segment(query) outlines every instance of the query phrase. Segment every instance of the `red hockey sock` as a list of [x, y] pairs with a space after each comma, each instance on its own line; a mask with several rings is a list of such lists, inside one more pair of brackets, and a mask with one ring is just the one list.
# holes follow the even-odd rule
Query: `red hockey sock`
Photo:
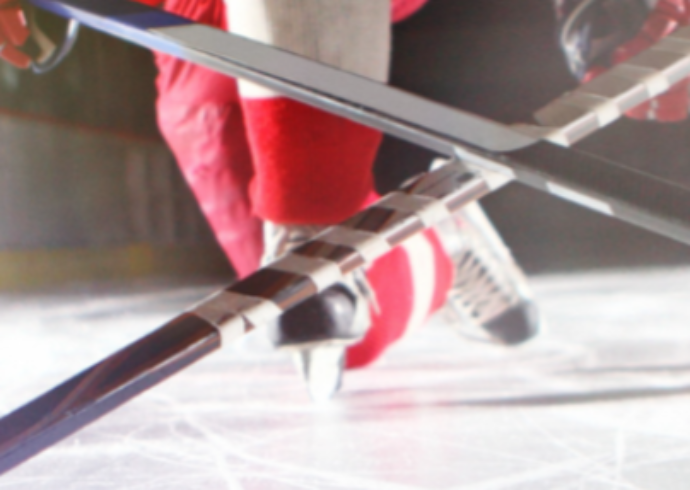
[[444, 305], [446, 297], [454, 279], [454, 267], [452, 261], [443, 248], [435, 231], [429, 230], [412, 238], [375, 262], [367, 271], [366, 275], [370, 285], [375, 294], [378, 309], [371, 307], [372, 323], [362, 342], [349, 348], [347, 354], [347, 368], [362, 367], [376, 360], [388, 347], [401, 338], [408, 332], [422, 325], [430, 315]]
[[[253, 212], [248, 193], [249, 182], [254, 174], [235, 80], [215, 72], [164, 54], [156, 53], [156, 62], [159, 72], [156, 82], [159, 94], [157, 108], [159, 126], [219, 243], [240, 277], [244, 277], [258, 268], [263, 250], [262, 224]], [[197, 22], [221, 28], [226, 28], [224, 3], [220, 0], [164, 0], [165, 10], [187, 17]], [[156, 0], [139, 0], [150, 4], [161, 3]]]
[[[240, 277], [244, 277], [258, 268], [263, 250], [262, 224], [253, 212], [248, 193], [249, 182], [254, 174], [235, 80], [212, 71], [167, 55], [157, 54], [156, 61], [159, 71], [157, 86], [159, 94], [157, 108], [159, 126], [214, 233], [218, 242]], [[185, 0], [166, 0], [165, 9], [186, 16], [198, 22], [220, 27], [225, 25], [223, 2], [215, 0], [192, 2]]]
[[282, 97], [243, 99], [243, 106], [256, 172], [251, 193], [256, 212], [263, 218], [282, 224], [331, 224], [342, 220], [357, 212], [373, 187], [371, 169], [381, 137], [380, 133], [347, 120]]
[[179, 97], [179, 93], [162, 91], [158, 103], [159, 126], [172, 151], [185, 178], [193, 192], [202, 211], [210, 225], [219, 244], [233, 265], [239, 277], [244, 277], [258, 268], [263, 250], [262, 223], [253, 213], [248, 194], [249, 183], [253, 174], [251, 158], [245, 137], [240, 105], [237, 100], [219, 100], [217, 96], [196, 100], [192, 94], [198, 89], [220, 81], [232, 89], [229, 79], [215, 80], [219, 75], [192, 65], [185, 65], [185, 69], [195, 71], [185, 85], [184, 97]]

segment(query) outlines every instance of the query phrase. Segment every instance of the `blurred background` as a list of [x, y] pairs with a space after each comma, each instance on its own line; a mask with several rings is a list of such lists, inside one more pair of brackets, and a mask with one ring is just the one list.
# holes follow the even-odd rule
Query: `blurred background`
[[[85, 29], [72, 56], [52, 73], [41, 76], [15, 70], [4, 63], [0, 67], [0, 289], [25, 288], [93, 279], [211, 275], [230, 278], [232, 273], [212, 237], [157, 130], [154, 109], [154, 70], [151, 53]], [[550, 0], [488, 1], [432, 0], [421, 13], [394, 28], [393, 85], [507, 123], [529, 121], [533, 112], [574, 85], [556, 45]], [[483, 200], [490, 215], [526, 270], [532, 273], [689, 263], [690, 248], [515, 184]], [[660, 125], [623, 121], [580, 144], [583, 148], [678, 182], [690, 184], [690, 124]], [[392, 138], [385, 141], [375, 168], [380, 191], [389, 190], [409, 175], [424, 169], [434, 155]]]

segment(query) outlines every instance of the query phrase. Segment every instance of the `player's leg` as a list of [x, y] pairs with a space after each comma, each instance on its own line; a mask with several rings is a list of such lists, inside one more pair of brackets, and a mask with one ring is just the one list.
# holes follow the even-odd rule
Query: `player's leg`
[[[156, 59], [159, 72], [157, 83], [159, 94], [157, 105], [159, 126], [218, 241], [241, 278], [258, 268], [263, 247], [261, 222], [253, 213], [248, 194], [249, 184], [254, 173], [235, 80], [201, 67], [158, 53]], [[226, 25], [223, 1], [169, 0], [165, 5], [166, 9], [200, 22], [219, 27]]]
[[[240, 81], [239, 85], [256, 172], [251, 194], [258, 213], [270, 223], [266, 241], [273, 257], [304, 241], [325, 225], [337, 223], [358, 212], [367, 200], [374, 200], [371, 168], [381, 139], [380, 133], [349, 121], [306, 106], [248, 82]], [[370, 288], [363, 273], [303, 304], [285, 315], [276, 333], [277, 345], [297, 347], [311, 388], [318, 373], [339, 371], [337, 367], [325, 365], [329, 354], [333, 363], [343, 362], [343, 345], [366, 334], [348, 356], [348, 366], [355, 367], [369, 363], [413, 325], [423, 322], [432, 310], [442, 304], [452, 278], [452, 265], [441, 248], [434, 246], [434, 232], [417, 237], [411, 245], [399, 248], [373, 264], [366, 272]], [[228, 0], [229, 27], [231, 31], [376, 80], [386, 81], [389, 69], [391, 0], [369, 0], [362, 2], [347, 0]], [[318, 350], [310, 349], [317, 339], [324, 340]], [[420, 260], [431, 269], [418, 266]], [[303, 328], [308, 321], [312, 328]], [[328, 395], [328, 381], [324, 389]]]
[[[238, 81], [257, 173], [251, 191], [255, 209], [264, 219], [281, 224], [329, 224], [340, 221], [357, 212], [372, 189], [371, 167], [381, 138], [380, 133], [345, 119], [317, 110], [246, 81]], [[230, 30], [235, 33], [285, 49], [330, 65], [381, 81], [387, 80], [390, 51], [390, 0], [369, 0], [365, 2], [346, 0], [227, 0]]]

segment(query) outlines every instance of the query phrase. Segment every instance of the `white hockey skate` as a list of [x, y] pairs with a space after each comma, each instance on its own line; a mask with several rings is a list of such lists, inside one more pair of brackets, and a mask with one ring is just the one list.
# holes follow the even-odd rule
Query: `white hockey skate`
[[443, 244], [455, 264], [455, 279], [448, 296], [447, 311], [451, 312], [459, 333], [471, 338], [490, 339], [510, 346], [527, 341], [539, 332], [541, 320], [526, 278], [507, 247], [478, 203], [474, 202], [465, 206], [450, 219], [441, 223], [437, 228]]

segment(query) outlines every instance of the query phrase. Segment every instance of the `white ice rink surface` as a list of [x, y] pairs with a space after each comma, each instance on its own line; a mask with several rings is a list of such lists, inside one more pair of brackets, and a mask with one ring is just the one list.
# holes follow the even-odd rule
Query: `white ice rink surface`
[[[690, 268], [543, 277], [532, 280], [550, 328], [538, 341], [516, 350], [465, 341], [438, 321], [406, 338], [370, 369], [348, 373], [342, 393], [329, 404], [312, 405], [286, 356], [266, 351], [258, 340], [213, 355], [0, 478], [0, 489], [256, 490], [293, 489], [325, 490], [500, 489], [625, 489], [684, 490], [690, 488]], [[214, 288], [207, 286], [176, 286], [140, 283], [130, 286], [100, 286], [90, 291], [74, 289], [27, 296], [0, 296], [0, 413], [7, 412], [158, 325]]]

